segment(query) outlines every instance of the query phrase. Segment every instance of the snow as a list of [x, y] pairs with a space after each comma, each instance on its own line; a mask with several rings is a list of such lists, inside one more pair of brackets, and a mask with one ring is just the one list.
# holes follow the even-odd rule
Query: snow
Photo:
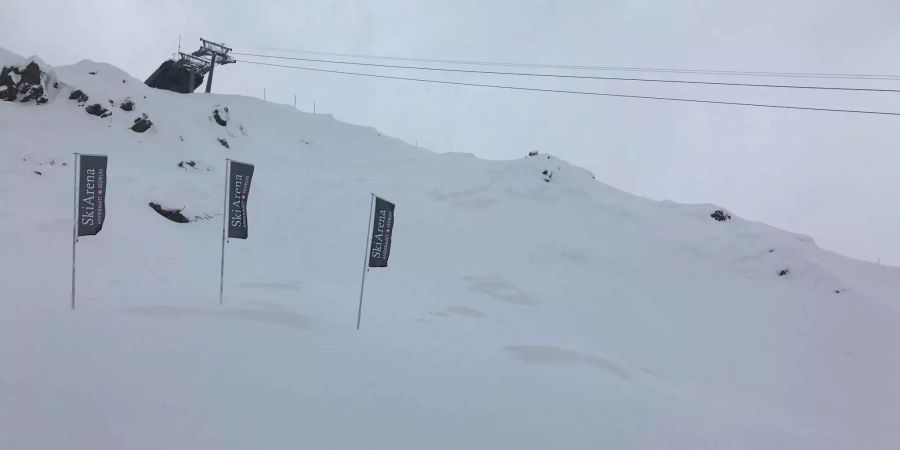
[[[820, 249], [811, 239], [739, 218], [717, 223], [708, 216], [717, 206], [654, 202], [605, 186], [584, 170], [546, 154], [509, 161], [486, 161], [467, 154], [435, 154], [362, 127], [246, 97], [202, 94], [184, 95], [152, 89], [111, 65], [86, 61], [55, 70], [65, 88], [45, 106], [0, 102], [0, 448], [141, 449], [336, 448], [457, 449], [461, 448], [890, 449], [900, 447], [900, 351], [900, 270], [852, 260]], [[78, 307], [69, 311], [73, 152], [109, 154], [108, 219], [100, 236], [81, 238], [78, 247]], [[217, 304], [224, 158], [256, 164], [249, 208], [250, 239], [228, 242], [224, 307]], [[355, 323], [370, 191], [396, 202], [397, 216], [390, 267], [368, 273], [361, 331]], [[148, 207], [150, 201], [185, 209], [185, 216], [212, 216], [187, 225], [169, 222]], [[79, 88], [114, 114], [103, 119], [86, 114], [67, 94]], [[229, 107], [229, 124], [220, 127], [211, 117], [216, 106]], [[154, 123], [145, 134], [128, 129], [143, 113]], [[124, 113], [117, 104], [133, 98], [136, 110]], [[198, 162], [190, 171], [176, 165], [182, 161]], [[0, 49], [0, 62], [16, 57]]]

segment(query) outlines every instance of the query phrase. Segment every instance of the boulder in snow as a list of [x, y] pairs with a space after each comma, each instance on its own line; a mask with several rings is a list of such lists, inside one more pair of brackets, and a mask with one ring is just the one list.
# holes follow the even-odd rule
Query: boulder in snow
[[222, 126], [226, 126], [228, 122], [229, 117], [228, 108], [226, 107], [222, 107], [216, 106], [213, 111], [213, 118], [218, 125]]
[[723, 210], [719, 209], [720, 210], [716, 210], [709, 216], [712, 218], [717, 221], [726, 221], [732, 219], [731, 215], [727, 212]]
[[79, 103], [84, 103], [88, 101], [89, 97], [83, 91], [79, 90], [76, 90], [72, 92], [68, 98], [71, 100], [75, 100]]
[[182, 214], [182, 209], [172, 209], [166, 208], [162, 206], [159, 203], [151, 202], [150, 201], [149, 206], [162, 216], [174, 222], [179, 223], [189, 223], [190, 221], [187, 217]]
[[89, 114], [100, 117], [107, 117], [112, 114], [105, 108], [99, 104], [94, 104], [85, 108], [85, 111]]
[[148, 130], [152, 126], [153, 122], [149, 120], [148, 116], [144, 113], [141, 118], [135, 119], [134, 123], [130, 129], [135, 132], [142, 133]]

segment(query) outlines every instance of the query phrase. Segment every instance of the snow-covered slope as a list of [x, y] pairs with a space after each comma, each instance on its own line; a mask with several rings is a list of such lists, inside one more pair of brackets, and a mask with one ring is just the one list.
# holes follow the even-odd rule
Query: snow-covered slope
[[[151, 89], [111, 65], [84, 61], [55, 71], [58, 92], [44, 105], [0, 101], [0, 448], [145, 449], [319, 448], [500, 449], [602, 448], [891, 449], [900, 447], [900, 270], [850, 260], [819, 249], [810, 239], [738, 218], [720, 223], [709, 217], [715, 206], [652, 202], [605, 186], [583, 170], [546, 154], [510, 161], [484, 161], [467, 154], [434, 154], [365, 128], [244, 97], [200, 94], [184, 95]], [[78, 309], [69, 311], [73, 152], [109, 154], [108, 213], [103, 233], [79, 241]], [[217, 304], [224, 159], [256, 164], [249, 214], [250, 238], [228, 243], [224, 307]], [[370, 191], [398, 204], [391, 267], [369, 272], [361, 331], [354, 330]], [[147, 206], [150, 201], [183, 210], [193, 223], [171, 223]], [[84, 109], [97, 102], [112, 113], [106, 117], [91, 116]], [[141, 134], [129, 128], [146, 114], [153, 126]], [[0, 66], [28, 62], [0, 50]], [[228, 108], [226, 126], [217, 123], [212, 111]], [[87, 102], [68, 99], [78, 89], [88, 96]], [[125, 112], [118, 106], [130, 97], [136, 108]]]

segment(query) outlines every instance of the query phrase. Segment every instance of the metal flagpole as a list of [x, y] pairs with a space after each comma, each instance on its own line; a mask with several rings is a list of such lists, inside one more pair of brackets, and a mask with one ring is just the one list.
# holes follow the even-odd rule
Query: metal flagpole
[[228, 218], [228, 202], [229, 180], [230, 159], [226, 159], [225, 176], [224, 202], [223, 207], [223, 224], [221, 250], [220, 275], [220, 306], [223, 302], [224, 268], [224, 260]]
[[364, 260], [359, 302], [357, 326], [357, 330], [359, 330], [361, 321], [361, 313], [365, 281], [365, 276], [368, 270], [368, 265], [369, 251], [372, 227], [375, 198], [374, 193], [371, 193], [369, 219], [367, 225], [367, 235], [365, 247]]
[[73, 206], [73, 224], [72, 247], [72, 265], [71, 288], [71, 309], [75, 310], [75, 295], [76, 273], [76, 249], [77, 235], [78, 187], [78, 166], [79, 154], [74, 152], [75, 161], [73, 165], [74, 175]]

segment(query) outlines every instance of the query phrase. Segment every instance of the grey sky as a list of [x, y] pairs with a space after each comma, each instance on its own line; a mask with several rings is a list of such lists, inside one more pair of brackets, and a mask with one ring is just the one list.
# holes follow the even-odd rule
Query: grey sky
[[[87, 59], [111, 63], [144, 80], [176, 47], [181, 32], [185, 49], [193, 50], [201, 36], [237, 46], [273, 47], [434, 58], [570, 64], [813, 72], [900, 73], [900, 4], [894, 0], [628, 1], [382, 1], [101, 1], [91, 0], [43, 2], [38, 9], [32, 1], [0, 0], [0, 17], [5, 17], [0, 45], [25, 56], [36, 54], [55, 66]], [[235, 64], [216, 72], [215, 92], [261, 96], [265, 86], [269, 101], [291, 103], [296, 93], [300, 109], [332, 113], [341, 120], [373, 126], [386, 133], [437, 151], [471, 152], [485, 158], [517, 158], [534, 149], [555, 154], [592, 170], [601, 181], [650, 198], [719, 203], [744, 217], [813, 236], [824, 247], [862, 259], [900, 265], [900, 118], [694, 105], [419, 84]], [[900, 94], [855, 94], [733, 88], [692, 87], [604, 81], [528, 80], [499, 77], [403, 72], [417, 77], [627, 93], [900, 111]], [[900, 88], [900, 82], [776, 79], [782, 82]], [[775, 81], [768, 79], [705, 78], [724, 81]], [[359, 69], [363, 71], [397, 74], [391, 70]]]

